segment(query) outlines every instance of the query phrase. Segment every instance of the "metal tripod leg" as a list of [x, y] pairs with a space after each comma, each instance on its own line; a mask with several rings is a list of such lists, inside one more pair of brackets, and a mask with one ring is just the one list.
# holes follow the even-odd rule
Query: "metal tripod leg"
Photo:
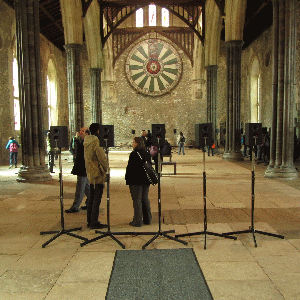
[[[247, 233], [252, 233], [255, 247], [257, 247], [257, 244], [255, 234], [256, 233], [265, 235], [279, 238], [284, 239], [284, 236], [277, 234], [261, 231], [255, 230], [254, 225], [254, 214], [255, 194], [255, 174], [254, 159], [252, 162], [252, 187], [251, 206], [251, 225], [248, 230], [239, 231], [235, 231], [231, 232], [223, 233], [225, 235], [233, 235]], [[256, 143], [256, 136], [255, 138], [255, 145]]]
[[73, 231], [77, 231], [82, 229], [82, 227], [71, 229], [66, 230], [65, 228], [64, 217], [64, 212], [63, 193], [63, 187], [62, 170], [61, 151], [60, 147], [59, 150], [59, 163], [60, 171], [59, 175], [60, 187], [60, 198], [61, 218], [61, 225], [62, 229], [59, 231], [54, 231], [40, 232], [41, 235], [48, 234], [57, 234], [41, 246], [44, 248], [49, 244], [60, 236], [64, 234], [86, 241], [88, 240], [88, 239], [75, 234], [71, 233]]
[[125, 245], [122, 243], [115, 237], [113, 232], [111, 232], [110, 227], [110, 174], [109, 161], [108, 154], [107, 139], [105, 139], [106, 145], [105, 149], [107, 157], [107, 166], [108, 166], [106, 175], [107, 187], [107, 218], [108, 228], [107, 232], [95, 231], [95, 233], [101, 233], [102, 235], [86, 241], [80, 244], [82, 246], [86, 245], [90, 243], [101, 239], [106, 237], [110, 237], [111, 238], [116, 242], [124, 249], [125, 249]]
[[[177, 237], [181, 237], [188, 236], [201, 235], [203, 234], [205, 238], [204, 247], [205, 250], [206, 248], [207, 235], [211, 235], [221, 237], [228, 238], [236, 240], [237, 239], [236, 237], [228, 236], [221, 234], [208, 231], [207, 230], [207, 211], [206, 192], [206, 180], [205, 161], [205, 152], [203, 148], [203, 164], [204, 168], [203, 175], [203, 190], [204, 210], [204, 231], [200, 232], [189, 233], [177, 235], [174, 236]], [[205, 139], [205, 147], [206, 145], [206, 137]]]

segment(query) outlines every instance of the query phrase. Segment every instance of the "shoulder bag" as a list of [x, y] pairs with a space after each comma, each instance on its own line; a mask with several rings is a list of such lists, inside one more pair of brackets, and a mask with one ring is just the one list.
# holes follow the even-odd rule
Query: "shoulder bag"
[[[157, 173], [150, 163], [149, 164], [146, 160], [145, 162], [141, 162], [143, 163], [143, 167], [147, 176], [147, 177], [149, 181], [152, 185], [156, 185], [158, 182], [159, 178]], [[137, 152], [137, 153], [142, 161], [144, 161], [143, 160], [139, 152]]]

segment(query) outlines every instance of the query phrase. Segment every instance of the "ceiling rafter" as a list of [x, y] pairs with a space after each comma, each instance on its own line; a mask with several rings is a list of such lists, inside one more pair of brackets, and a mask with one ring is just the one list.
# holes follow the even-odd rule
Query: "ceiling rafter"
[[[272, 25], [272, 17], [273, 5], [272, 0], [247, 0], [247, 6], [245, 19], [244, 36], [243, 40], [245, 41], [243, 48], [245, 48], [255, 40], [264, 30]], [[60, 0], [39, 0], [40, 10], [40, 32], [51, 42], [62, 51], [64, 51], [64, 36], [60, 4]], [[109, 6], [122, 7], [129, 6], [142, 7], [154, 3], [159, 6], [164, 7], [175, 5], [188, 7], [189, 4], [201, 3], [198, 5], [203, 7], [204, 20], [205, 22], [205, 4], [208, 0], [197, 0], [193, 1], [181, 0], [158, 0], [154, 1], [144, 0], [97, 0], [101, 4], [105, 4], [108, 8]], [[96, 0], [81, 0], [83, 17], [85, 17], [86, 13], [92, 2]], [[224, 15], [225, 4], [225, 0], [214, 0], [220, 10], [222, 15]], [[2, 0], [7, 4], [14, 9], [14, 0]], [[116, 28], [114, 22], [112, 21], [109, 28]], [[202, 32], [204, 37], [205, 31], [205, 23], [204, 21]], [[221, 33], [224, 39], [224, 27]], [[190, 28], [194, 26], [195, 23], [191, 23]], [[113, 11], [113, 15], [117, 14]], [[59, 28], [59, 32], [55, 31]], [[50, 31], [52, 31], [51, 36]]]

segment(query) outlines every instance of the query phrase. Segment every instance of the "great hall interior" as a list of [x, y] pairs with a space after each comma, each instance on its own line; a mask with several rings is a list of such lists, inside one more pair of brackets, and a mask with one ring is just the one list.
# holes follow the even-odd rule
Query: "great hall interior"
[[[109, 152], [111, 172], [111, 222], [114, 231], [130, 231], [128, 224], [133, 211], [131, 197], [124, 176], [134, 134], [139, 136], [142, 130], [152, 130], [152, 124], [164, 124], [166, 138], [172, 146], [172, 162], [176, 163], [177, 172], [171, 164], [163, 166], [161, 181], [162, 223], [164, 229], [173, 229], [180, 234], [202, 231], [206, 210], [203, 206], [203, 169], [206, 161], [207, 183], [207, 227], [214, 232], [228, 232], [253, 227], [253, 194], [251, 173], [255, 172], [255, 202], [254, 219], [257, 230], [255, 243], [251, 231], [238, 235], [236, 241], [220, 236], [208, 236], [207, 249], [203, 249], [204, 236], [186, 237], [187, 246], [162, 236], [149, 245], [150, 249], [192, 248], [214, 299], [300, 299], [300, 186], [298, 178], [299, 153], [299, 62], [300, 52], [298, 35], [300, 6], [298, 0], [153, 0], [0, 0], [0, 182], [0, 299], [105, 299], [114, 262], [115, 251], [121, 249], [115, 241], [107, 237], [82, 248], [78, 239], [64, 234], [43, 248], [42, 246], [52, 236], [39, 234], [44, 231], [58, 231], [61, 225], [60, 188], [61, 179], [58, 160], [53, 174], [49, 171], [45, 136], [51, 126], [67, 126], [69, 141], [81, 127], [96, 123], [114, 126], [114, 145]], [[270, 138], [269, 155], [249, 158], [241, 141], [249, 123], [260, 123]], [[70, 174], [73, 164], [70, 152], [65, 148], [62, 152], [62, 163], [65, 207], [72, 205], [77, 178]], [[195, 125], [212, 123], [212, 137], [216, 145], [215, 156], [209, 156], [196, 147]], [[67, 228], [82, 227], [78, 234], [90, 240], [98, 234], [86, 227], [86, 212], [81, 209], [78, 213], [64, 216]], [[13, 135], [20, 144], [17, 169], [9, 169], [9, 152], [5, 145]], [[141, 235], [119, 236], [127, 250], [140, 250], [149, 237]], [[154, 222], [145, 229], [155, 231], [160, 221], [157, 188], [149, 188]], [[186, 156], [178, 155], [178, 132], [183, 132], [186, 139]], [[107, 202], [104, 194], [101, 205], [100, 220], [106, 222]], [[275, 235], [259, 234], [260, 229]], [[160, 296], [156, 299], [170, 299]]]

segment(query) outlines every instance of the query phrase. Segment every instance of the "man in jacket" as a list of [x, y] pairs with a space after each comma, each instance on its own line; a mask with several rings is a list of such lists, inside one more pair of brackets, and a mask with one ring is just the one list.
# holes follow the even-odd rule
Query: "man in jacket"
[[107, 158], [104, 149], [100, 146], [99, 139], [96, 134], [99, 134], [99, 124], [95, 123], [92, 123], [89, 128], [90, 132], [90, 135], [86, 136], [84, 142], [84, 153], [85, 163], [87, 174], [88, 179], [90, 183], [90, 196], [89, 201], [87, 204], [87, 220], [88, 226], [92, 229], [100, 229], [108, 227], [106, 224], [103, 224], [98, 221], [99, 215], [99, 208], [101, 203], [101, 199], [103, 194], [104, 185], [106, 180], [107, 164]]
[[[89, 133], [88, 127], [82, 127], [79, 133], [79, 137], [78, 141], [75, 145], [74, 152], [74, 165], [71, 173], [74, 175], [77, 175], [77, 181], [74, 201], [72, 205], [69, 209], [65, 210], [66, 213], [74, 213], [79, 212], [79, 207], [81, 204], [85, 193], [87, 198], [85, 203], [88, 203], [90, 195], [90, 185], [88, 180], [85, 166], [84, 153], [84, 148], [83, 143], [85, 138]], [[82, 210], [86, 207], [81, 207]]]

